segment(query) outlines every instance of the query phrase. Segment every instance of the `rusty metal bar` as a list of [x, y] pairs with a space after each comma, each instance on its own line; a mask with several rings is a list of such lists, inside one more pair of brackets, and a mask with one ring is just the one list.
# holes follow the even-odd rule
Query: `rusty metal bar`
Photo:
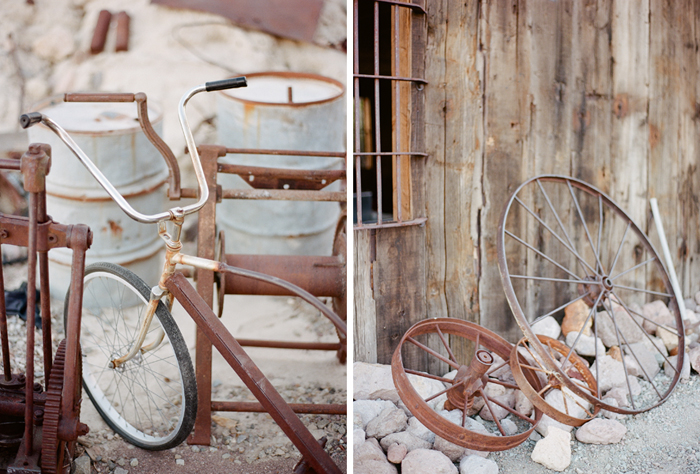
[[116, 40], [115, 51], [120, 52], [128, 50], [129, 37], [130, 17], [126, 12], [122, 11], [117, 14], [116, 19], [117, 23], [116, 34]]
[[[26, 323], [26, 355], [25, 394], [33, 394], [34, 386], [34, 343], [36, 295], [36, 274], [37, 252], [37, 193], [29, 193], [29, 223], [28, 246], [27, 304], [26, 309], [27, 318]], [[33, 397], [27, 395], [25, 410], [25, 423], [24, 440], [33, 440]], [[33, 450], [33, 443], [29, 442], [25, 444], [24, 456], [31, 457]]]
[[414, 10], [417, 10], [424, 14], [427, 14], [426, 10], [419, 4], [403, 2], [395, 0], [373, 0], [379, 3], [384, 3], [392, 5], [397, 5], [397, 6], [410, 8]]
[[226, 154], [252, 154], [265, 155], [288, 156], [326, 157], [331, 158], [347, 158], [347, 152], [315, 151], [291, 150], [256, 149], [238, 148], [226, 148]]
[[353, 74], [353, 78], [362, 78], [384, 80], [413, 82], [421, 84], [429, 84], [425, 79], [411, 77], [395, 76], [391, 76], [375, 74]]
[[344, 192], [320, 191], [298, 190], [253, 189], [228, 189], [223, 191], [223, 199], [261, 200], [307, 201], [332, 202], [346, 202], [346, 195]]
[[[361, 225], [363, 221], [361, 195], [362, 191], [361, 180], [361, 162], [360, 157], [356, 155], [361, 151], [361, 114], [359, 84], [359, 79], [356, 75], [353, 80], [354, 84], [355, 128], [355, 173], [354, 177], [356, 182], [356, 208], [357, 222]], [[354, 0], [353, 5], [353, 42], [354, 46], [353, 51], [353, 67], [355, 73], [359, 72], [359, 13], [358, 0]]]
[[250, 390], [306, 459], [318, 473], [342, 474], [340, 470], [299, 419], [223, 324], [180, 273], [176, 273], [165, 281], [166, 286], [177, 300], [182, 304], [186, 311]]
[[359, 156], [404, 156], [402, 155], [412, 156], [427, 157], [428, 155], [427, 153], [417, 152], [356, 152], [352, 155]]
[[[0, 295], [0, 338], [2, 346], [2, 353], [4, 380], [7, 382], [11, 381], [12, 377], [11, 367], [10, 363], [9, 342], [7, 320], [4, 290]], [[0, 263], [0, 289], [5, 290], [3, 266]], [[4, 231], [0, 230], [0, 256], [1, 254], [1, 248]]]
[[427, 220], [426, 216], [408, 221], [378, 223], [356, 224], [354, 227], [355, 230], [373, 230], [379, 228], [404, 227], [413, 226], [422, 226]]
[[338, 350], [343, 346], [339, 343], [300, 342], [265, 340], [243, 339], [237, 339], [237, 340], [241, 346], [273, 348], [282, 349], [314, 350], [333, 351]]
[[[380, 152], [382, 148], [381, 141], [380, 112], [380, 84], [379, 79], [374, 78], [375, 110], [375, 149]], [[374, 60], [374, 73], [377, 77], [380, 73], [379, 62], [379, 3], [374, 2], [374, 42], [373, 46]], [[382, 196], [382, 176], [381, 157], [377, 155], [376, 162], [377, 196], [377, 222], [380, 223], [383, 221]]]
[[106, 41], [106, 37], [109, 30], [109, 26], [112, 16], [110, 12], [106, 10], [100, 10], [93, 36], [91, 41], [90, 52], [93, 54], [97, 54], [103, 51]]
[[[279, 278], [300, 287], [315, 296], [341, 297], [345, 293], [344, 278], [344, 266], [337, 257], [333, 256], [322, 257], [318, 256], [266, 255], [226, 254], [225, 260], [227, 265], [254, 271]], [[284, 295], [297, 296], [296, 294], [279, 286], [260, 281], [227, 273], [225, 283], [225, 294], [271, 295]]]
[[[400, 85], [398, 81], [394, 81], [394, 90], [395, 94], [394, 101], [394, 130], [395, 142], [394, 151], [401, 151], [401, 123], [400, 104], [401, 102]], [[394, 74], [397, 75], [400, 70], [400, 56], [399, 51], [400, 39], [399, 8], [393, 6], [394, 22]], [[402, 219], [402, 202], [401, 171], [400, 160], [399, 156], [394, 155], [394, 170], [396, 178], [396, 183], [395, 187], [396, 191], [397, 213], [396, 220], [401, 223]]]
[[[50, 374], [53, 363], [52, 332], [51, 321], [49, 275], [48, 251], [39, 251], [38, 257], [39, 261], [40, 293], [41, 315], [42, 339], [42, 344], [44, 356], [45, 389], [48, 390], [49, 380], [48, 374]], [[46, 211], [46, 194], [43, 190], [39, 195], [38, 221], [42, 223], [48, 222], [48, 217]], [[26, 321], [29, 323], [29, 316]]]
[[219, 163], [217, 172], [237, 175], [244, 179], [248, 185], [256, 189], [289, 189], [320, 190], [338, 180], [347, 178], [345, 169], [323, 170], [273, 168]]
[[0, 159], [0, 169], [12, 170], [19, 171], [20, 169], [20, 162], [19, 160], [11, 159]]
[[[344, 404], [288, 404], [294, 413], [303, 414], [338, 415], [347, 415], [347, 406]], [[212, 401], [211, 404], [212, 411], [245, 412], [253, 412], [262, 413], [267, 412], [262, 404], [254, 402], [239, 402], [217, 401]]]

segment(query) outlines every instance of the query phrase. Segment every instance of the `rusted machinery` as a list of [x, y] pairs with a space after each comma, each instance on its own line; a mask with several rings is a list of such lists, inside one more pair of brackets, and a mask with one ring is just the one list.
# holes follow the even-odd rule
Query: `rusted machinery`
[[[499, 227], [498, 263], [507, 299], [524, 337], [514, 346], [484, 328], [462, 320], [432, 319], [416, 323], [403, 337], [392, 358], [392, 374], [399, 395], [411, 412], [431, 430], [455, 444], [482, 451], [507, 450], [525, 440], [543, 413], [568, 426], [580, 426], [604, 410], [633, 415], [658, 406], [669, 397], [678, 381], [684, 364], [684, 332], [679, 303], [662, 260], [642, 230], [604, 193], [581, 180], [560, 176], [539, 176], [522, 183], [506, 204]], [[456, 370], [453, 378], [436, 376], [404, 366], [404, 355], [411, 344], [437, 363], [442, 363]], [[537, 333], [532, 326], [554, 315], [560, 315], [575, 304], [582, 308], [578, 319], [571, 317], [566, 328], [566, 343]], [[499, 390], [489, 390], [488, 385], [520, 390], [534, 406], [534, 416], [523, 415], [499, 398]], [[423, 377], [444, 382], [447, 389], [426, 398], [419, 394], [417, 382]], [[642, 305], [661, 298], [669, 311], [665, 320], [655, 319], [642, 310]], [[621, 384], [603, 370], [601, 358], [609, 365], [615, 353], [621, 369]], [[458, 362], [451, 349], [450, 342], [473, 348], [467, 360]], [[462, 411], [461, 418], [452, 420], [439, 414], [437, 408]], [[620, 389], [621, 402], [612, 403], [605, 395], [614, 385]], [[475, 425], [468, 418], [479, 412], [488, 423]], [[443, 345], [436, 349], [427, 343], [430, 334]], [[447, 399], [437, 407], [433, 401], [444, 393]], [[638, 378], [630, 374], [629, 366], [635, 365]], [[469, 345], [456, 342], [459, 338], [469, 340]], [[659, 371], [659, 361], [665, 362], [664, 371]]]
[[[20, 160], [0, 160], [0, 169], [22, 171], [25, 189], [29, 194], [29, 214], [27, 218], [0, 214], [0, 244], [28, 247], [26, 366], [26, 373], [13, 373], [10, 363], [10, 351], [4, 292], [0, 293], [0, 340], [2, 344], [3, 375], [0, 379], [0, 446], [9, 457], [1, 460], [0, 468], [9, 473], [61, 473], [69, 471], [76, 438], [88, 432], [88, 427], [79, 422], [81, 395], [79, 341], [81, 291], [85, 262], [85, 253], [91, 244], [92, 234], [86, 225], [63, 225], [51, 221], [46, 212], [45, 178], [51, 167], [51, 151], [48, 145], [32, 144]], [[68, 303], [67, 338], [60, 343], [53, 357], [47, 251], [58, 246], [73, 249], [71, 280], [77, 290]], [[45, 386], [34, 382], [34, 348], [35, 343], [33, 317], [38, 302], [40, 306], [45, 377]], [[37, 261], [39, 268], [40, 302], [36, 301]], [[0, 286], [4, 290], [3, 272], [0, 267]]]

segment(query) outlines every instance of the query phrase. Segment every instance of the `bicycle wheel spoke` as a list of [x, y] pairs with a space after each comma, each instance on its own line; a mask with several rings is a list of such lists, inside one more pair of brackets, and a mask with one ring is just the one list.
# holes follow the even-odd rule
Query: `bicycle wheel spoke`
[[505, 229], [505, 234], [509, 236], [528, 248], [534, 252], [538, 255], [550, 262], [554, 265], [578, 280], [582, 280], [580, 277], [557, 262], [545, 254], [538, 250], [528, 243], [518, 237], [509, 231]]
[[450, 359], [456, 363], [457, 363], [457, 361], [444, 336], [441, 330], [440, 329], [439, 325], [436, 324], [435, 328], [443, 344], [449, 355]]
[[408, 341], [442, 361], [454, 368], [458, 370], [460, 367], [459, 365], [426, 346], [411, 337], [406, 339]]

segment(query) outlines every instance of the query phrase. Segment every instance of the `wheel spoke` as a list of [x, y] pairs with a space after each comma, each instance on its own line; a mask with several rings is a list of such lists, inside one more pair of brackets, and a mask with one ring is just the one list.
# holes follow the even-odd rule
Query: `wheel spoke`
[[436, 324], [435, 327], [440, 338], [443, 344], [449, 355], [450, 359], [456, 363], [458, 363], [441, 330], [438, 324]]
[[574, 193], [573, 188], [570, 181], [567, 180], [567, 184], [572, 198], [577, 210], [580, 220], [583, 225], [586, 236], [592, 251], [595, 257], [596, 263], [596, 268], [602, 270], [602, 274], [606, 272], [603, 266], [590, 234], [589, 230], [582, 212], [577, 198]]
[[495, 378], [489, 378], [489, 383], [492, 383], [503, 386], [506, 388], [518, 390], [521, 389], [516, 385], [501, 381]]
[[567, 302], [546, 314], [538, 317], [530, 323], [530, 327], [536, 324], [547, 317], [552, 315], [572, 304], [586, 297], [591, 294], [589, 290], [583, 294], [574, 299]]
[[[628, 221], [626, 228], [615, 255], [614, 260], [611, 266], [610, 270], [610, 274], [612, 274], [616, 265], [628, 232], [631, 225], [631, 222]], [[611, 279], [614, 280], [614, 278]]]
[[490, 413], [498, 429], [503, 436], [507, 436], [499, 421], [490, 404], [492, 402], [498, 404], [495, 400], [491, 400], [485, 393], [483, 389], [479, 389], [478, 391], [481, 395], [485, 403], [485, 405]]
[[[570, 350], [562, 363], [562, 366], [566, 364], [569, 360], [573, 352], [576, 345], [584, 331], [595, 310], [603, 295], [603, 292], [600, 292], [596, 300], [594, 305], [592, 306], [588, 316], [583, 325], [581, 330], [580, 330], [571, 346]], [[597, 356], [597, 334], [594, 340], [594, 346], [596, 350], [596, 358]]]
[[[616, 320], [612, 306], [607, 301], [603, 301], [607, 313], [611, 319], [613, 323], [615, 330], [616, 337], [618, 344], [618, 348], [621, 348], [622, 346], [620, 338], [620, 332]], [[629, 380], [629, 377], [625, 357], [621, 357], [625, 376], [625, 380], [633, 409], [637, 410], [636, 409], [634, 398]]]
[[656, 259], [657, 258], [653, 257], [651, 258], [646, 260], [618, 274], [613, 277], [609, 278], [613, 281], [620, 277], [646, 265], [656, 260]]
[[[499, 406], [515, 416], [516, 416], [534, 425], [535, 424], [534, 420], [520, 413], [495, 399], [490, 398], [489, 401]], [[493, 413], [490, 408], [489, 410], [493, 417]], [[486, 397], [482, 390], [482, 396]], [[496, 417], [494, 415], [494, 421], [496, 421]], [[484, 398], [485, 402], [488, 398]], [[497, 425], [501, 425], [497, 422], [496, 423]]]
[[427, 352], [457, 370], [461, 367], [459, 365], [426, 346], [411, 337], [406, 339], [423, 350]]
[[631, 287], [620, 285], [615, 285], [614, 284], [615, 288], [621, 289], [648, 294], [652, 294], [653, 295], [666, 297], [670, 298], [674, 298], [674, 295], [666, 293], [659, 292], [651, 290], [641, 289], [642, 288]]
[[562, 270], [578, 280], [582, 280], [580, 277], [557, 262], [528, 243], [518, 237], [509, 231], [505, 229], [505, 234], [509, 236], [528, 248], [534, 252], [538, 255], [550, 262]]
[[454, 385], [432, 395], [423, 401], [428, 402], [436, 398], [450, 390], [464, 384], [466, 381], [466, 379], [463, 380], [458, 382], [454, 384]]
[[549, 389], [553, 388], [552, 387], [551, 383], [547, 383], [541, 390], [537, 392], [540, 397]]
[[448, 383], [453, 384], [455, 383], [453, 379], [451, 379], [444, 377], [437, 376], [423, 372], [417, 371], [410, 369], [404, 369], [405, 372], [414, 375], [440, 381], [444, 383]]
[[[541, 281], [556, 282], [570, 283], [574, 283], [578, 284], [582, 282], [582, 280], [559, 279], [555, 278], [540, 277], [524, 275], [518, 275], [510, 274], [510, 278], [522, 279], [531, 280]], [[601, 285], [601, 283], [595, 281], [585, 282], [590, 285]]]

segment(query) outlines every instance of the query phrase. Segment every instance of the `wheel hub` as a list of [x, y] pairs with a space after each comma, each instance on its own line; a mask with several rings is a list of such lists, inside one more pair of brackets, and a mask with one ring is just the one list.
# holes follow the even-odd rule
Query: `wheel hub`
[[609, 276], [605, 275], [589, 275], [584, 278], [584, 283], [578, 283], [578, 292], [580, 296], [587, 295], [582, 299], [590, 308], [597, 304], [596, 309], [604, 309], [603, 301], [608, 298], [613, 288], [613, 283]]
[[494, 362], [494, 358], [490, 352], [482, 349], [476, 351], [475, 355], [469, 365], [462, 365], [455, 376], [455, 385], [446, 394], [450, 405], [455, 408], [465, 409], [463, 407], [471, 408], [474, 402], [475, 393], [484, 387], [486, 382], [485, 375]]

